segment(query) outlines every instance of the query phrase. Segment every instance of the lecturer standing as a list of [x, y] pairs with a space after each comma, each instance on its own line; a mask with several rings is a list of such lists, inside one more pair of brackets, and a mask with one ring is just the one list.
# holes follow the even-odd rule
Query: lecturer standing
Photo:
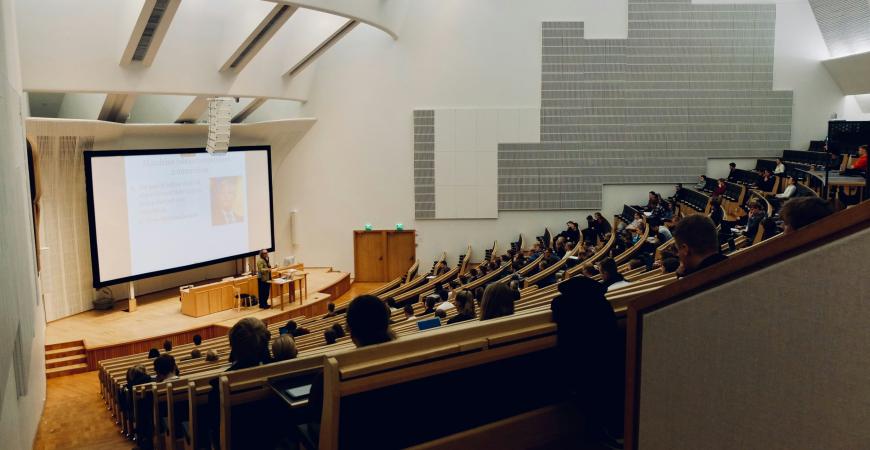
[[262, 309], [267, 309], [270, 307], [268, 302], [270, 291], [271, 269], [270, 267], [268, 251], [263, 248], [257, 258], [256, 263], [258, 278], [258, 285], [259, 307]]

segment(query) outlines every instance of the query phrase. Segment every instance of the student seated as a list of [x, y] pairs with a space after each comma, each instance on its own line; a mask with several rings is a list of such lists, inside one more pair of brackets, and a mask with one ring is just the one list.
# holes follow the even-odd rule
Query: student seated
[[159, 350], [156, 348], [152, 348], [149, 350], [148, 357], [149, 359], [153, 359], [158, 357], [160, 354]]
[[173, 346], [171, 341], [167, 339], [163, 343], [163, 347], [165, 352], [169, 352], [171, 351]]
[[783, 206], [780, 215], [784, 224], [784, 233], [788, 234], [830, 215], [834, 212], [829, 202], [817, 197], [802, 197], [789, 200]]
[[617, 264], [613, 258], [608, 257], [603, 259], [599, 264], [598, 267], [602, 277], [601, 283], [608, 291], [614, 289], [625, 286], [629, 284], [625, 279], [618, 271]]
[[750, 239], [754, 239], [759, 226], [767, 217], [766, 212], [758, 201], [753, 200], [749, 204], [749, 211], [747, 215], [746, 227], [739, 227], [738, 229], [742, 230], [743, 235]]
[[447, 321], [447, 324], [455, 323], [468, 320], [472, 320], [476, 318], [474, 299], [472, 293], [466, 289], [458, 292], [454, 300], [458, 313]]
[[189, 359], [197, 359], [201, 357], [201, 352], [199, 349], [195, 348], [191, 350], [191, 354]]
[[326, 345], [330, 345], [335, 343], [337, 341], [337, 337], [333, 329], [328, 329], [324, 331], [324, 338]]
[[597, 232], [600, 239], [605, 240], [605, 235], [609, 234], [612, 230], [612, 226], [603, 216], [599, 211], [594, 214], [595, 220], [595, 231]]
[[775, 178], [769, 169], [765, 168], [766, 169], [762, 169], [761, 178], [758, 183], [757, 186], [758, 189], [764, 192], [772, 192], [775, 182]]
[[416, 317], [414, 313], [414, 309], [412, 305], [408, 304], [403, 308], [406, 322], [407, 321], [416, 321]]
[[199, 334], [195, 334], [192, 339], [195, 346], [200, 346], [202, 342], [202, 338]]
[[219, 358], [217, 354], [214, 350], [208, 350], [206, 353], [206, 361], [209, 362], [215, 362], [219, 361]]
[[284, 334], [275, 339], [272, 343], [272, 359], [275, 361], [282, 361], [296, 358], [298, 352], [295, 341], [290, 335]]
[[775, 198], [780, 199], [787, 199], [795, 196], [797, 189], [797, 179], [790, 176], [786, 178], [786, 186], [783, 192], [775, 195]]
[[596, 281], [582, 277], [574, 277], [560, 284], [558, 290], [560, 295], [553, 299], [551, 306], [553, 319], [557, 326], [557, 359], [563, 366], [553, 374], [553, 381], [565, 384], [566, 392], [574, 393], [575, 404], [584, 411], [586, 433], [598, 439], [609, 438], [601, 448], [620, 448], [615, 439], [622, 437], [625, 377], [625, 350], [624, 333], [620, 332], [613, 308], [606, 299], [604, 287]]
[[643, 222], [643, 218], [642, 213], [638, 212], [635, 212], [634, 217], [632, 222], [625, 227], [626, 230], [631, 231], [635, 231], [639, 229]]
[[156, 382], [160, 382], [177, 379], [178, 378], [177, 371], [177, 367], [175, 359], [172, 355], [166, 353], [157, 357], [153, 362], [154, 370], [156, 374], [154, 380]]
[[291, 320], [286, 323], [285, 328], [290, 335], [295, 338], [310, 333], [309, 329], [298, 327], [298, 325], [295, 321]]
[[717, 230], [711, 219], [702, 215], [694, 215], [684, 218], [676, 224], [672, 232], [675, 242], [675, 247], [681, 264], [677, 271], [678, 275], [682, 277], [698, 271], [727, 259], [727, 257], [719, 253], [720, 249]]
[[676, 271], [679, 267], [679, 260], [676, 258], [666, 258], [661, 261], [661, 265], [663, 273], [672, 273]]
[[510, 288], [509, 286], [503, 283], [492, 283], [485, 289], [481, 303], [481, 315], [480, 320], [483, 321], [514, 314], [514, 303], [519, 297], [519, 292]]
[[269, 363], [271, 359], [269, 352], [269, 345], [271, 334], [262, 320], [252, 317], [245, 317], [235, 324], [228, 333], [228, 338], [230, 346], [230, 355], [229, 359], [232, 364], [226, 371], [233, 371]]
[[378, 297], [370, 295], [361, 295], [350, 302], [346, 315], [347, 325], [352, 340], [357, 347], [363, 347], [391, 341], [395, 339], [395, 336], [389, 327], [390, 313]]
[[721, 225], [724, 218], [724, 213], [721, 207], [721, 197], [712, 197], [710, 201], [710, 217], [713, 222], [716, 226]]
[[332, 317], [336, 315], [335, 311], [336, 307], [334, 303], [333, 302], [329, 302], [327, 306], [328, 312], [322, 317], [324, 318], [328, 318]]
[[423, 300], [425, 305], [425, 309], [422, 314], [425, 315], [431, 314], [435, 311], [436, 299], [430, 296], [429, 297], [425, 297]]
[[776, 164], [773, 173], [777, 175], [785, 174], [786, 168], [781, 158], [776, 158], [775, 161]]
[[344, 329], [340, 323], [335, 323], [331, 328], [332, 330], [335, 334], [337, 338], [341, 338], [347, 335], [346, 334], [344, 330]]

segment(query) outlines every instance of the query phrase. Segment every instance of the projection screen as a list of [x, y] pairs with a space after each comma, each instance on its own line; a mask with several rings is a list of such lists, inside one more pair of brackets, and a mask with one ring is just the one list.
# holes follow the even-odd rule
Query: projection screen
[[274, 250], [270, 146], [230, 148], [226, 154], [209, 154], [204, 149], [85, 151], [84, 155], [94, 288], [109, 285], [179, 271], [256, 254], [261, 249]]

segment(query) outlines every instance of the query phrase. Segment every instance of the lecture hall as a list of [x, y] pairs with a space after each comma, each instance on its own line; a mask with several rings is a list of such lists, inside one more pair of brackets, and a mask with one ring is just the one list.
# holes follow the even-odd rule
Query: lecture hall
[[870, 447], [870, 276], [870, 211], [867, 156], [870, 131], [870, 0], [0, 0], [0, 450], [484, 449], [515, 450], [861, 449]]

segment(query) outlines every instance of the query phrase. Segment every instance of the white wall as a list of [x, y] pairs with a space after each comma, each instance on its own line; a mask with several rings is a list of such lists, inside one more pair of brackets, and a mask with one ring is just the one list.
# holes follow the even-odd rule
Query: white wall
[[[303, 115], [317, 117], [318, 123], [275, 171], [276, 216], [281, 218], [281, 211], [298, 210], [295, 247], [280, 236], [290, 231], [286, 224], [276, 223], [279, 254], [293, 254], [307, 263], [353, 270], [352, 231], [370, 222], [377, 228], [392, 228], [397, 221], [418, 230], [418, 257], [427, 262], [443, 249], [454, 256], [470, 241], [478, 253], [495, 238], [508, 243], [520, 231], [530, 238], [540, 234], [546, 225], [559, 230], [567, 219], [583, 219], [590, 211], [500, 212], [498, 220], [413, 220], [412, 109], [492, 108], [540, 107], [540, 22], [547, 20], [584, 20], [588, 37], [626, 37], [626, 1], [571, 1], [519, 2], [441, 0], [418, 0], [408, 10], [398, 41], [364, 28], [346, 37], [319, 61]], [[774, 89], [794, 89], [795, 98], [792, 148], [806, 148], [810, 140], [824, 138], [830, 113], [844, 114], [844, 98], [819, 61], [827, 57], [826, 48], [806, 0], [782, 0], [778, 3]], [[603, 200], [604, 214], [618, 213], [627, 194], [624, 189], [609, 186]], [[717, 174], [731, 160], [710, 162], [709, 168]], [[754, 168], [754, 161], [738, 161], [738, 167]], [[636, 186], [642, 199], [650, 187]]]
[[[0, 0], [0, 210], [4, 211], [0, 217], [0, 283], [0, 379], [0, 449], [26, 449], [32, 447], [45, 399], [44, 326], [44, 319], [37, 285], [32, 216], [30, 205], [29, 180], [22, 117], [26, 112], [26, 97], [22, 94], [15, 19], [15, 9], [11, 0]], [[22, 346], [21, 365], [26, 366], [26, 379], [16, 380], [14, 369], [13, 344], [19, 328]], [[18, 386], [26, 384], [26, 394], [18, 397]]]

